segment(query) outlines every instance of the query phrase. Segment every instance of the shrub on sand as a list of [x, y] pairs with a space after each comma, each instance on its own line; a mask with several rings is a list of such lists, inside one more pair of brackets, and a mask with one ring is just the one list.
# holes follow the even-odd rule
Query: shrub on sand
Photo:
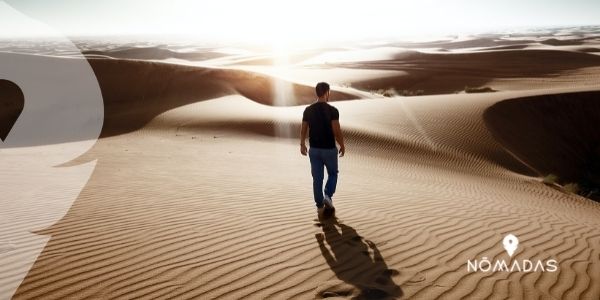
[[380, 95], [384, 97], [393, 97], [398, 95], [398, 94], [394, 88], [390, 88], [386, 89], [370, 90], [371, 93]]
[[563, 187], [565, 191], [575, 194], [578, 194], [580, 190], [580, 189], [579, 185], [576, 183], [569, 183], [565, 184], [564, 187]]
[[394, 88], [393, 87], [386, 89], [370, 90], [371, 93], [374, 94], [380, 95], [384, 97], [407, 96], [417, 96], [424, 95], [424, 90], [406, 90], [398, 91]]
[[403, 96], [417, 96], [425, 94], [423, 90], [403, 90], [401, 94]]
[[464, 88], [465, 93], [481, 93], [496, 92], [496, 90], [495, 90], [490, 87], [471, 87], [465, 86], [465, 90]]
[[542, 182], [547, 185], [552, 185], [557, 184], [558, 180], [558, 176], [554, 174], [548, 174], [543, 178]]

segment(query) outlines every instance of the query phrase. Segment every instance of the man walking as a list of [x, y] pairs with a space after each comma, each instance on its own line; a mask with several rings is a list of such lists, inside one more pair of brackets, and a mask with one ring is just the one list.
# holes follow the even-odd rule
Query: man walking
[[[309, 133], [309, 142], [310, 148], [308, 151], [311, 167], [311, 172], [313, 179], [313, 193], [319, 216], [323, 214], [324, 209], [334, 210], [332, 199], [336, 189], [338, 174], [338, 149], [336, 146], [336, 140], [339, 145], [339, 151], [340, 157], [344, 157], [345, 149], [344, 142], [339, 122], [339, 113], [337, 109], [327, 103], [329, 99], [330, 91], [329, 83], [321, 82], [316, 85], [317, 101], [309, 106], [304, 110], [301, 131], [301, 155], [307, 155], [307, 148], [305, 143], [307, 132]], [[323, 189], [324, 169], [326, 167], [328, 176], [324, 191]]]

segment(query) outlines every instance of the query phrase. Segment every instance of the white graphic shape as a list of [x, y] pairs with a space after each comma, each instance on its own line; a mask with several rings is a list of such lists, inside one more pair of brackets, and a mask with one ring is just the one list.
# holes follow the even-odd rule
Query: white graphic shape
[[51, 237], [50, 230], [43, 232], [64, 217], [90, 177], [95, 167], [95, 161], [77, 165], [61, 166], [88, 151], [96, 142], [102, 128], [104, 113], [102, 96], [95, 74], [76, 46], [67, 38], [55, 32], [51, 28], [24, 15], [3, 1], [0, 1], [0, 37], [22, 27], [51, 41], [51, 45], [59, 45], [69, 53], [70, 58], [63, 58], [38, 55], [0, 52], [0, 80], [8, 80], [17, 85], [23, 93], [24, 101], [23, 110], [5, 140], [0, 142], [0, 180], [1, 184], [0, 209], [0, 299], [11, 299]]
[[504, 237], [503, 242], [503, 246], [506, 251], [511, 258], [516, 250], [517, 250], [519, 242], [518, 238], [513, 234], [509, 234]]

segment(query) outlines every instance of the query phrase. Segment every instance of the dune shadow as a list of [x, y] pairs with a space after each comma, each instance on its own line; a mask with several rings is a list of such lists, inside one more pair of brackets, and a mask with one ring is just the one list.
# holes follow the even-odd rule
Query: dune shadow
[[508, 99], [496, 103], [485, 110], [483, 116], [485, 124], [492, 135], [508, 152], [535, 171], [537, 176], [544, 176], [555, 175], [557, 183], [562, 185], [573, 184], [577, 186], [576, 190], [580, 195], [596, 200], [600, 200], [600, 131], [594, 126], [600, 122], [600, 91], [583, 91], [566, 93], [539, 95]]
[[399, 271], [389, 268], [376, 245], [371, 241], [360, 236], [350, 225], [339, 222], [336, 217], [321, 220], [323, 232], [315, 235], [322, 254], [331, 269], [342, 283], [338, 282], [328, 282], [316, 289], [316, 299], [335, 297], [342, 297], [352, 299], [396, 299], [403, 295], [401, 288], [393, 281], [393, 277], [399, 275]]

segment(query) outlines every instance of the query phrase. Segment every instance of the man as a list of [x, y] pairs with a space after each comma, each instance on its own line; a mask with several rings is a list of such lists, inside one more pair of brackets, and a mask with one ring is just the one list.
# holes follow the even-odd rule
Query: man
[[[330, 95], [330, 85], [324, 82], [320, 82], [316, 86], [317, 101], [309, 106], [304, 110], [302, 122], [300, 150], [302, 155], [307, 155], [307, 148], [305, 143], [307, 132], [309, 130], [309, 139], [310, 149], [308, 153], [310, 159], [314, 198], [319, 216], [323, 215], [324, 209], [334, 210], [332, 199], [336, 189], [338, 174], [338, 150], [336, 146], [336, 140], [340, 145], [339, 151], [340, 157], [344, 157], [345, 149], [344, 142], [339, 122], [339, 113], [337, 109], [327, 103]], [[323, 189], [324, 169], [326, 167], [328, 176], [324, 191]]]

